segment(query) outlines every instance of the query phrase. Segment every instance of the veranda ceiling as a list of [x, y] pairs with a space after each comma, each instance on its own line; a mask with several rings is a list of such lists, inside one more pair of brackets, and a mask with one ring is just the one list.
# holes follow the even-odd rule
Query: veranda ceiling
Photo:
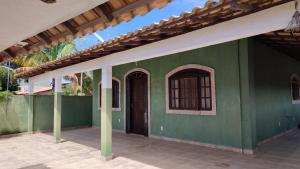
[[256, 38], [265, 43], [271, 46], [288, 55], [300, 61], [300, 54], [299, 56], [300, 50], [300, 33], [294, 32], [296, 33], [289, 32], [285, 32], [284, 30], [281, 30], [277, 31], [271, 32], [261, 35], [257, 36]]
[[139, 15], [143, 15], [155, 8], [161, 8], [172, 0], [90, 0], [86, 1], [80, 0], [58, 0], [57, 3], [51, 4], [44, 3], [39, 0], [8, 0], [0, 3], [0, 19], [1, 23], [0, 34], [0, 62], [29, 54], [64, 42], [73, 40], [75, 38], [83, 36], [105, 28], [109, 26], [114, 26], [121, 22], [126, 22]]
[[222, 0], [218, 2], [219, 3], [208, 1], [203, 8], [194, 8], [191, 13], [183, 13], [178, 17], [172, 17], [167, 21], [164, 20], [159, 23], [152, 25], [120, 37], [115, 39], [113, 39], [108, 42], [94, 46], [85, 50], [60, 59], [37, 67], [27, 71], [21, 72], [17, 72], [16, 76], [17, 78], [26, 77], [31, 77], [42, 74], [46, 72], [83, 62], [108, 55], [113, 53], [122, 51], [165, 39], [189, 32], [236, 18], [251, 14], [259, 11], [292, 1], [293, 0]]

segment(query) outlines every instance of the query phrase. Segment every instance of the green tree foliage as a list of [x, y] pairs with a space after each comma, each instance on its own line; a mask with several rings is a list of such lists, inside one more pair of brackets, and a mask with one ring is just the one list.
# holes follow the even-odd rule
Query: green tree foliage
[[24, 57], [20, 57], [14, 60], [14, 63], [20, 66], [21, 67], [32, 67], [44, 64], [48, 62], [53, 61], [57, 59], [61, 58], [70, 54], [77, 51], [76, 45], [74, 41], [70, 41], [72, 42], [68, 42], [62, 43], [56, 46], [42, 50], [41, 51]]
[[[48, 62], [56, 60], [68, 55], [69, 55], [74, 52], [78, 51], [76, 47], [76, 45], [75, 41], [70, 41], [72, 42], [66, 42], [50, 48], [45, 49], [41, 51], [24, 57], [18, 58], [14, 61], [14, 64], [18, 65], [20, 67], [33, 67], [44, 64]], [[78, 94], [85, 95], [90, 95], [93, 93], [91, 92], [92, 82], [91, 77], [88, 77], [88, 75], [84, 73], [83, 84], [82, 91], [80, 88], [79, 83], [79, 82], [80, 72], [79, 74], [69, 75], [64, 76], [64, 79], [68, 80], [72, 83], [65, 85], [63, 92], [66, 95], [78, 95]], [[54, 84], [54, 81], [51, 83]], [[84, 93], [82, 94], [81, 91]]]
[[7, 89], [8, 75], [9, 73], [9, 83], [8, 90], [10, 91], [14, 91], [18, 90], [18, 85], [17, 80], [12, 78], [13, 77], [13, 73], [12, 71], [2, 67], [0, 69], [0, 91], [6, 91]]
[[84, 77], [83, 81], [82, 90], [83, 94], [90, 96], [92, 95], [93, 91], [93, 86], [92, 88], [93, 81], [92, 77], [89, 75], [88, 75]]
[[11, 97], [13, 94], [11, 91], [1, 91], [0, 94], [0, 102], [1, 102]]

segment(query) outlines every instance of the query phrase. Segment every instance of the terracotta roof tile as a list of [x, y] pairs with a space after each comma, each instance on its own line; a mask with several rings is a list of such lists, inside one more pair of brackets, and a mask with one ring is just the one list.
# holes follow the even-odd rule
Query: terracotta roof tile
[[293, 0], [222, 0], [217, 3], [209, 0], [203, 8], [196, 7], [190, 12], [184, 12], [178, 17], [174, 16], [167, 20], [163, 20], [158, 23], [154, 23], [151, 25], [119, 37], [113, 39], [107, 42], [93, 46], [89, 48], [71, 55], [35, 68], [31, 70], [15, 74], [17, 78], [26, 77], [30, 77], [38, 75], [48, 71], [90, 60], [108, 55], [113, 53], [122, 51], [168, 38], [186, 33], [212, 25], [246, 15], [278, 5], [292, 1]]

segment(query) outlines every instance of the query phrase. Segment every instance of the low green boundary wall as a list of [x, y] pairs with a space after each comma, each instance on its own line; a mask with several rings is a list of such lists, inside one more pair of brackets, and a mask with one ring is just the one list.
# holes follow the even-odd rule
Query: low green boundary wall
[[[28, 96], [14, 96], [6, 100], [0, 101], [0, 134], [7, 134], [14, 133], [23, 132], [27, 131], [27, 124], [28, 102]], [[92, 126], [92, 96], [62, 96], [62, 127], [64, 128], [86, 126]], [[34, 96], [34, 131], [49, 130], [53, 130], [53, 106], [54, 96]]]

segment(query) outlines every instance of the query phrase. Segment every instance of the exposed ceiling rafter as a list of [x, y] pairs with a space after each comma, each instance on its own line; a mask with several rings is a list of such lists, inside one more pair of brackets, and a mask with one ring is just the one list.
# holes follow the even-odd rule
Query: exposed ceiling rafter
[[45, 43], [49, 45], [53, 42], [50, 40], [52, 39], [48, 38], [43, 32], [36, 35], [36, 36]]
[[112, 14], [112, 10], [109, 6], [108, 4], [102, 4], [100, 5], [96, 8], [95, 9], [97, 13], [101, 16], [101, 19], [102, 17], [104, 21], [109, 22], [113, 20], [114, 16]]
[[77, 27], [75, 27], [68, 21], [62, 23], [67, 30], [74, 35], [79, 32], [78, 31], [76, 28]]
[[[143, 0], [129, 1], [129, 0], [124, 3], [123, 4], [124, 0], [117, 0], [113, 1], [109, 1], [75, 17], [45, 31], [38, 34], [33, 37], [23, 40], [28, 42], [30, 47], [25, 48], [26, 50], [21, 49], [23, 48], [13, 48], [13, 50], [17, 56], [22, 56], [34, 53], [44, 48], [47, 48], [57, 44], [72, 40], [94, 32], [105, 28], [109, 26], [114, 26], [121, 22], [125, 21], [129, 21], [133, 18], [138, 15], [143, 15], [151, 10], [155, 8], [160, 8], [164, 6], [172, 0]], [[122, 1], [123, 6], [120, 6], [120, 1]], [[35, 37], [37, 40], [36, 42]]]

